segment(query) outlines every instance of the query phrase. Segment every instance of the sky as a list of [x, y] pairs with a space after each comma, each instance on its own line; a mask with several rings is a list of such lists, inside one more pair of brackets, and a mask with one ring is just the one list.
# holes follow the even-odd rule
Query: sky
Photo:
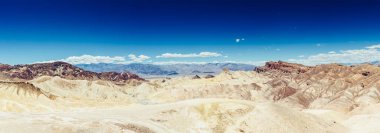
[[374, 0], [53, 0], [0, 0], [0, 63], [11, 64], [23, 64], [43, 62], [64, 61], [75, 64], [104, 63], [116, 63], [120, 64], [135, 63], [151, 63], [156, 64], [179, 63], [230, 62], [256, 64], [260, 65], [266, 61], [275, 61], [280, 60], [311, 65], [327, 63], [355, 63], [375, 61], [380, 60], [380, 0]]

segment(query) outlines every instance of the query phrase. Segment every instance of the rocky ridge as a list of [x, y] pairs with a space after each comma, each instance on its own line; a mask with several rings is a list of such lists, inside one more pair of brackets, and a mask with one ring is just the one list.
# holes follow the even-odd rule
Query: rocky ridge
[[129, 72], [120, 72], [122, 73], [114, 72], [104, 72], [98, 73], [84, 70], [80, 68], [64, 62], [55, 62], [53, 63], [42, 63], [27, 65], [17, 65], [13, 66], [2, 64], [0, 66], [0, 75], [3, 79], [22, 80], [31, 80], [43, 76], [58, 76], [62, 78], [68, 79], [79, 80], [104, 80], [118, 82], [124, 82], [131, 79], [140, 80], [145, 80], [136, 75]]
[[256, 71], [271, 78], [271, 80], [267, 82], [274, 93], [276, 89], [279, 93], [272, 95], [273, 100], [296, 104], [303, 108], [317, 108], [332, 109], [338, 111], [349, 112], [357, 108], [371, 104], [375, 104], [380, 102], [380, 67], [368, 64], [364, 64], [353, 66], [347, 66], [336, 64], [326, 64], [314, 66], [305, 66], [298, 64], [279, 62], [269, 62], [264, 66], [256, 69]]
[[286, 73], [304, 73], [313, 67], [310, 67], [299, 64], [283, 62], [284, 61], [279, 61], [277, 62], [266, 62], [265, 66], [261, 67], [257, 67], [256, 66], [255, 71], [259, 72], [274, 71], [272, 70], [280, 71]]

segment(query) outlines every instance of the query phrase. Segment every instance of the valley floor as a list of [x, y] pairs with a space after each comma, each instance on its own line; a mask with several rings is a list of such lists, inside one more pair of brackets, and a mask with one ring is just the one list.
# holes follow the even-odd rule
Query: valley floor
[[66, 133], [77, 132], [96, 132], [100, 133], [107, 132], [121, 132], [119, 133], [134, 132], [148, 133], [155, 132], [159, 133], [198, 132], [245, 132], [302, 133], [306, 132], [311, 133], [329, 132], [334, 133], [342, 133], [346, 132], [355, 133], [377, 133], [380, 129], [378, 125], [380, 121], [380, 113], [355, 115], [351, 116], [330, 110], [321, 110], [317, 109], [307, 110], [296, 110], [273, 103], [256, 103], [240, 100], [214, 99], [194, 99], [177, 102], [164, 104], [150, 105], [145, 105], [135, 104], [122, 107], [73, 109], [69, 111], [63, 111], [39, 113], [32, 113], [26, 112], [22, 113], [6, 112], [0, 113], [0, 132], [8, 133], [11, 132], [26, 132], [30, 133], [34, 132], [38, 133], [43, 132]]

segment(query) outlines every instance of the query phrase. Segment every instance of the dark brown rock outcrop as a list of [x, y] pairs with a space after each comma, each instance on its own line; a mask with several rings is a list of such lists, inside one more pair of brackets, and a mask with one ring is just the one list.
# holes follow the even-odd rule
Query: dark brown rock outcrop
[[284, 61], [279, 61], [277, 62], [266, 62], [265, 66], [259, 67], [257, 67], [256, 66], [255, 71], [260, 72], [273, 71], [271, 70], [279, 71], [285, 73], [304, 73], [311, 69], [313, 67], [306, 66], [299, 64], [283, 62]]
[[197, 75], [196, 75], [191, 79], [201, 79], [201, 77]]
[[10, 68], [12, 66], [4, 64], [0, 64], [0, 71], [2, 71]]
[[68, 63], [62, 62], [55, 62], [53, 63], [42, 63], [27, 65], [17, 65], [13, 66], [7, 65], [0, 65], [0, 75], [8, 77], [12, 79], [31, 80], [38, 77], [45, 76], [58, 76], [62, 78], [68, 79], [87, 80], [105, 80], [119, 82], [123, 82], [131, 79], [144, 80], [137, 75], [127, 72], [120, 73], [114, 72], [106, 72], [98, 73], [84, 70]]
[[212, 78], [216, 77], [212, 75], [208, 75], [204, 77], [207, 79]]

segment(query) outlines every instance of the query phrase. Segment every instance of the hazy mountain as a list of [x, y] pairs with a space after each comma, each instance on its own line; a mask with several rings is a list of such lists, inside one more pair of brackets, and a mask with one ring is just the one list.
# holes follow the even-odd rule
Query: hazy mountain
[[111, 64], [102, 63], [98, 64], [83, 64], [75, 65], [86, 70], [97, 72], [120, 72], [129, 71], [133, 73], [147, 75], [176, 75], [177, 73], [178, 72], [168, 70], [164, 70], [160, 68], [160, 66], [149, 64], [142, 64], [136, 63], [124, 65], [125, 64]]
[[380, 61], [371, 61], [373, 62], [369, 62], [355, 63], [340, 63], [343, 65], [349, 66], [353, 65], [357, 66], [355, 65], [367, 64], [376, 65], [380, 65]]
[[213, 73], [217, 74], [221, 72], [225, 68], [232, 71], [249, 71], [254, 69], [255, 67], [256, 66], [246, 64], [228, 63], [208, 63], [206, 64], [185, 64], [165, 65], [161, 65], [160, 67], [164, 70], [169, 70], [179, 72], [177, 73], [186, 75], [193, 74], [211, 74]]
[[376, 65], [380, 65], [380, 61], [372, 61], [374, 62], [370, 62], [369, 64]]
[[160, 76], [167, 75], [179, 75], [202, 74], [215, 74], [219, 73], [225, 68], [226, 68], [232, 71], [239, 71], [237, 70], [246, 71], [252, 70], [256, 67], [255, 66], [246, 64], [228, 63], [218, 63], [196, 64], [178, 64], [164, 65], [142, 64], [137, 63], [131, 64], [108, 64], [103, 63], [99, 64], [81, 64], [75, 65], [86, 70], [97, 72], [111, 72], [109, 71], [120, 72], [127, 71], [138, 74], [139, 75], [156, 75]]

